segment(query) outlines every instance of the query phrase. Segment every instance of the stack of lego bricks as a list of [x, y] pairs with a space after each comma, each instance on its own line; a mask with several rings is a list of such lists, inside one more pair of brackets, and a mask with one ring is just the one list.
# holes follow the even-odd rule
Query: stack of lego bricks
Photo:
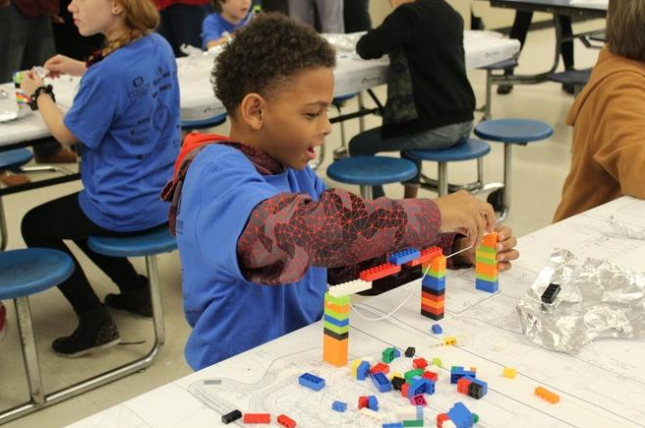
[[497, 292], [499, 287], [497, 259], [496, 261], [497, 253], [495, 247], [497, 243], [497, 233], [492, 233], [485, 236], [480, 247], [476, 251], [476, 289], [492, 293]]
[[323, 321], [324, 330], [323, 343], [323, 360], [338, 367], [346, 365], [348, 360], [348, 349], [350, 298], [349, 296], [343, 296], [335, 297], [326, 292], [325, 299]]
[[423, 272], [426, 274], [422, 281], [421, 315], [438, 321], [444, 317], [445, 301], [446, 265], [446, 258], [443, 254], [439, 254], [431, 259], [430, 261], [423, 264]]

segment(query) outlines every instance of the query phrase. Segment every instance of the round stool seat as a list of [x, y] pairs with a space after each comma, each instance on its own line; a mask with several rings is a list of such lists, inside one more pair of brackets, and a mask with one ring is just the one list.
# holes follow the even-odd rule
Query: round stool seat
[[191, 129], [201, 129], [213, 127], [221, 125], [225, 122], [227, 117], [226, 113], [224, 113], [210, 118], [198, 120], [181, 120], [181, 128], [190, 130]]
[[88, 240], [89, 247], [94, 251], [100, 254], [115, 257], [139, 257], [157, 254], [166, 252], [170, 252], [177, 248], [176, 240], [170, 232], [167, 223], [150, 231], [126, 237], [90, 237]]
[[389, 157], [369, 156], [357, 156], [339, 160], [330, 165], [327, 170], [327, 175], [334, 180], [344, 183], [371, 186], [407, 181], [414, 177], [417, 173], [417, 169], [415, 164], [409, 160]]
[[0, 171], [11, 170], [19, 167], [27, 163], [32, 159], [33, 155], [31, 151], [23, 148], [24, 149], [18, 149], [5, 152], [0, 152]]
[[507, 143], [522, 144], [534, 142], [546, 139], [553, 134], [553, 130], [551, 126], [543, 122], [534, 120], [522, 119], [499, 119], [495, 120], [490, 120], [479, 123], [474, 130], [475, 135], [486, 140]]
[[471, 160], [480, 158], [486, 155], [490, 152], [490, 145], [484, 141], [476, 139], [468, 139], [463, 142], [454, 146], [448, 148], [436, 150], [412, 150], [405, 153], [416, 160], [427, 161], [446, 162]]
[[67, 279], [74, 270], [74, 263], [68, 255], [60, 251], [43, 248], [28, 248], [30, 249], [13, 250], [0, 253], [0, 299], [13, 299], [28, 296], [58, 285]]

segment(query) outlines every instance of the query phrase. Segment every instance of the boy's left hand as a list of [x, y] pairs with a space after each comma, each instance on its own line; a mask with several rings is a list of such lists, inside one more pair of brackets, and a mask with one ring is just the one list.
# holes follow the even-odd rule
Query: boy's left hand
[[37, 88], [44, 85], [43, 79], [39, 77], [36, 72], [30, 69], [23, 77], [21, 84], [21, 89], [27, 97], [31, 97]]
[[[512, 268], [512, 261], [519, 259], [519, 253], [515, 248], [517, 244], [517, 240], [514, 236], [510, 227], [503, 225], [497, 225], [494, 229], [497, 234], [498, 241], [496, 246], [497, 254], [498, 268], [500, 272], [506, 271]], [[476, 248], [472, 248], [456, 256], [458, 259], [456, 260], [457, 264], [465, 264], [474, 265]], [[456, 244], [456, 251], [465, 248], [469, 245], [469, 239], [460, 239]]]

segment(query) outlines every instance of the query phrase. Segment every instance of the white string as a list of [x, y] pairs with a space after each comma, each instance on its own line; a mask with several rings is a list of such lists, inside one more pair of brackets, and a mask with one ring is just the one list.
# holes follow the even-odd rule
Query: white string
[[[350, 304], [351, 309], [359, 315], [359, 316], [367, 321], [380, 321], [388, 318], [393, 315], [404, 306], [407, 302], [416, 292], [416, 290], [414, 290], [391, 312], [383, 316], [375, 318], [370, 318], [363, 315], [355, 306]], [[473, 248], [473, 245], [456, 252], [446, 256], [446, 259], [450, 258]], [[423, 275], [421, 281], [425, 278], [427, 274], [430, 269], [430, 266], [428, 266]]]

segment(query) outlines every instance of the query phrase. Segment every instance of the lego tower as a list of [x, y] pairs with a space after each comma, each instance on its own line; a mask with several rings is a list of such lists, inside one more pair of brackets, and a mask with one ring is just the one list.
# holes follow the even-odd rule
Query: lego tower
[[323, 324], [324, 328], [323, 345], [323, 360], [332, 364], [338, 367], [346, 365], [348, 358], [350, 297], [346, 295], [344, 296], [334, 297], [329, 292], [324, 295], [324, 309]]
[[421, 315], [438, 321], [444, 317], [445, 300], [446, 264], [446, 258], [443, 254], [439, 254], [431, 259], [429, 263], [427, 262], [423, 264], [423, 272], [426, 274], [422, 282], [421, 311]]
[[497, 292], [499, 287], [497, 262], [496, 258], [497, 254], [495, 247], [497, 243], [497, 233], [492, 233], [484, 236], [481, 246], [476, 251], [476, 289], [492, 293]]

